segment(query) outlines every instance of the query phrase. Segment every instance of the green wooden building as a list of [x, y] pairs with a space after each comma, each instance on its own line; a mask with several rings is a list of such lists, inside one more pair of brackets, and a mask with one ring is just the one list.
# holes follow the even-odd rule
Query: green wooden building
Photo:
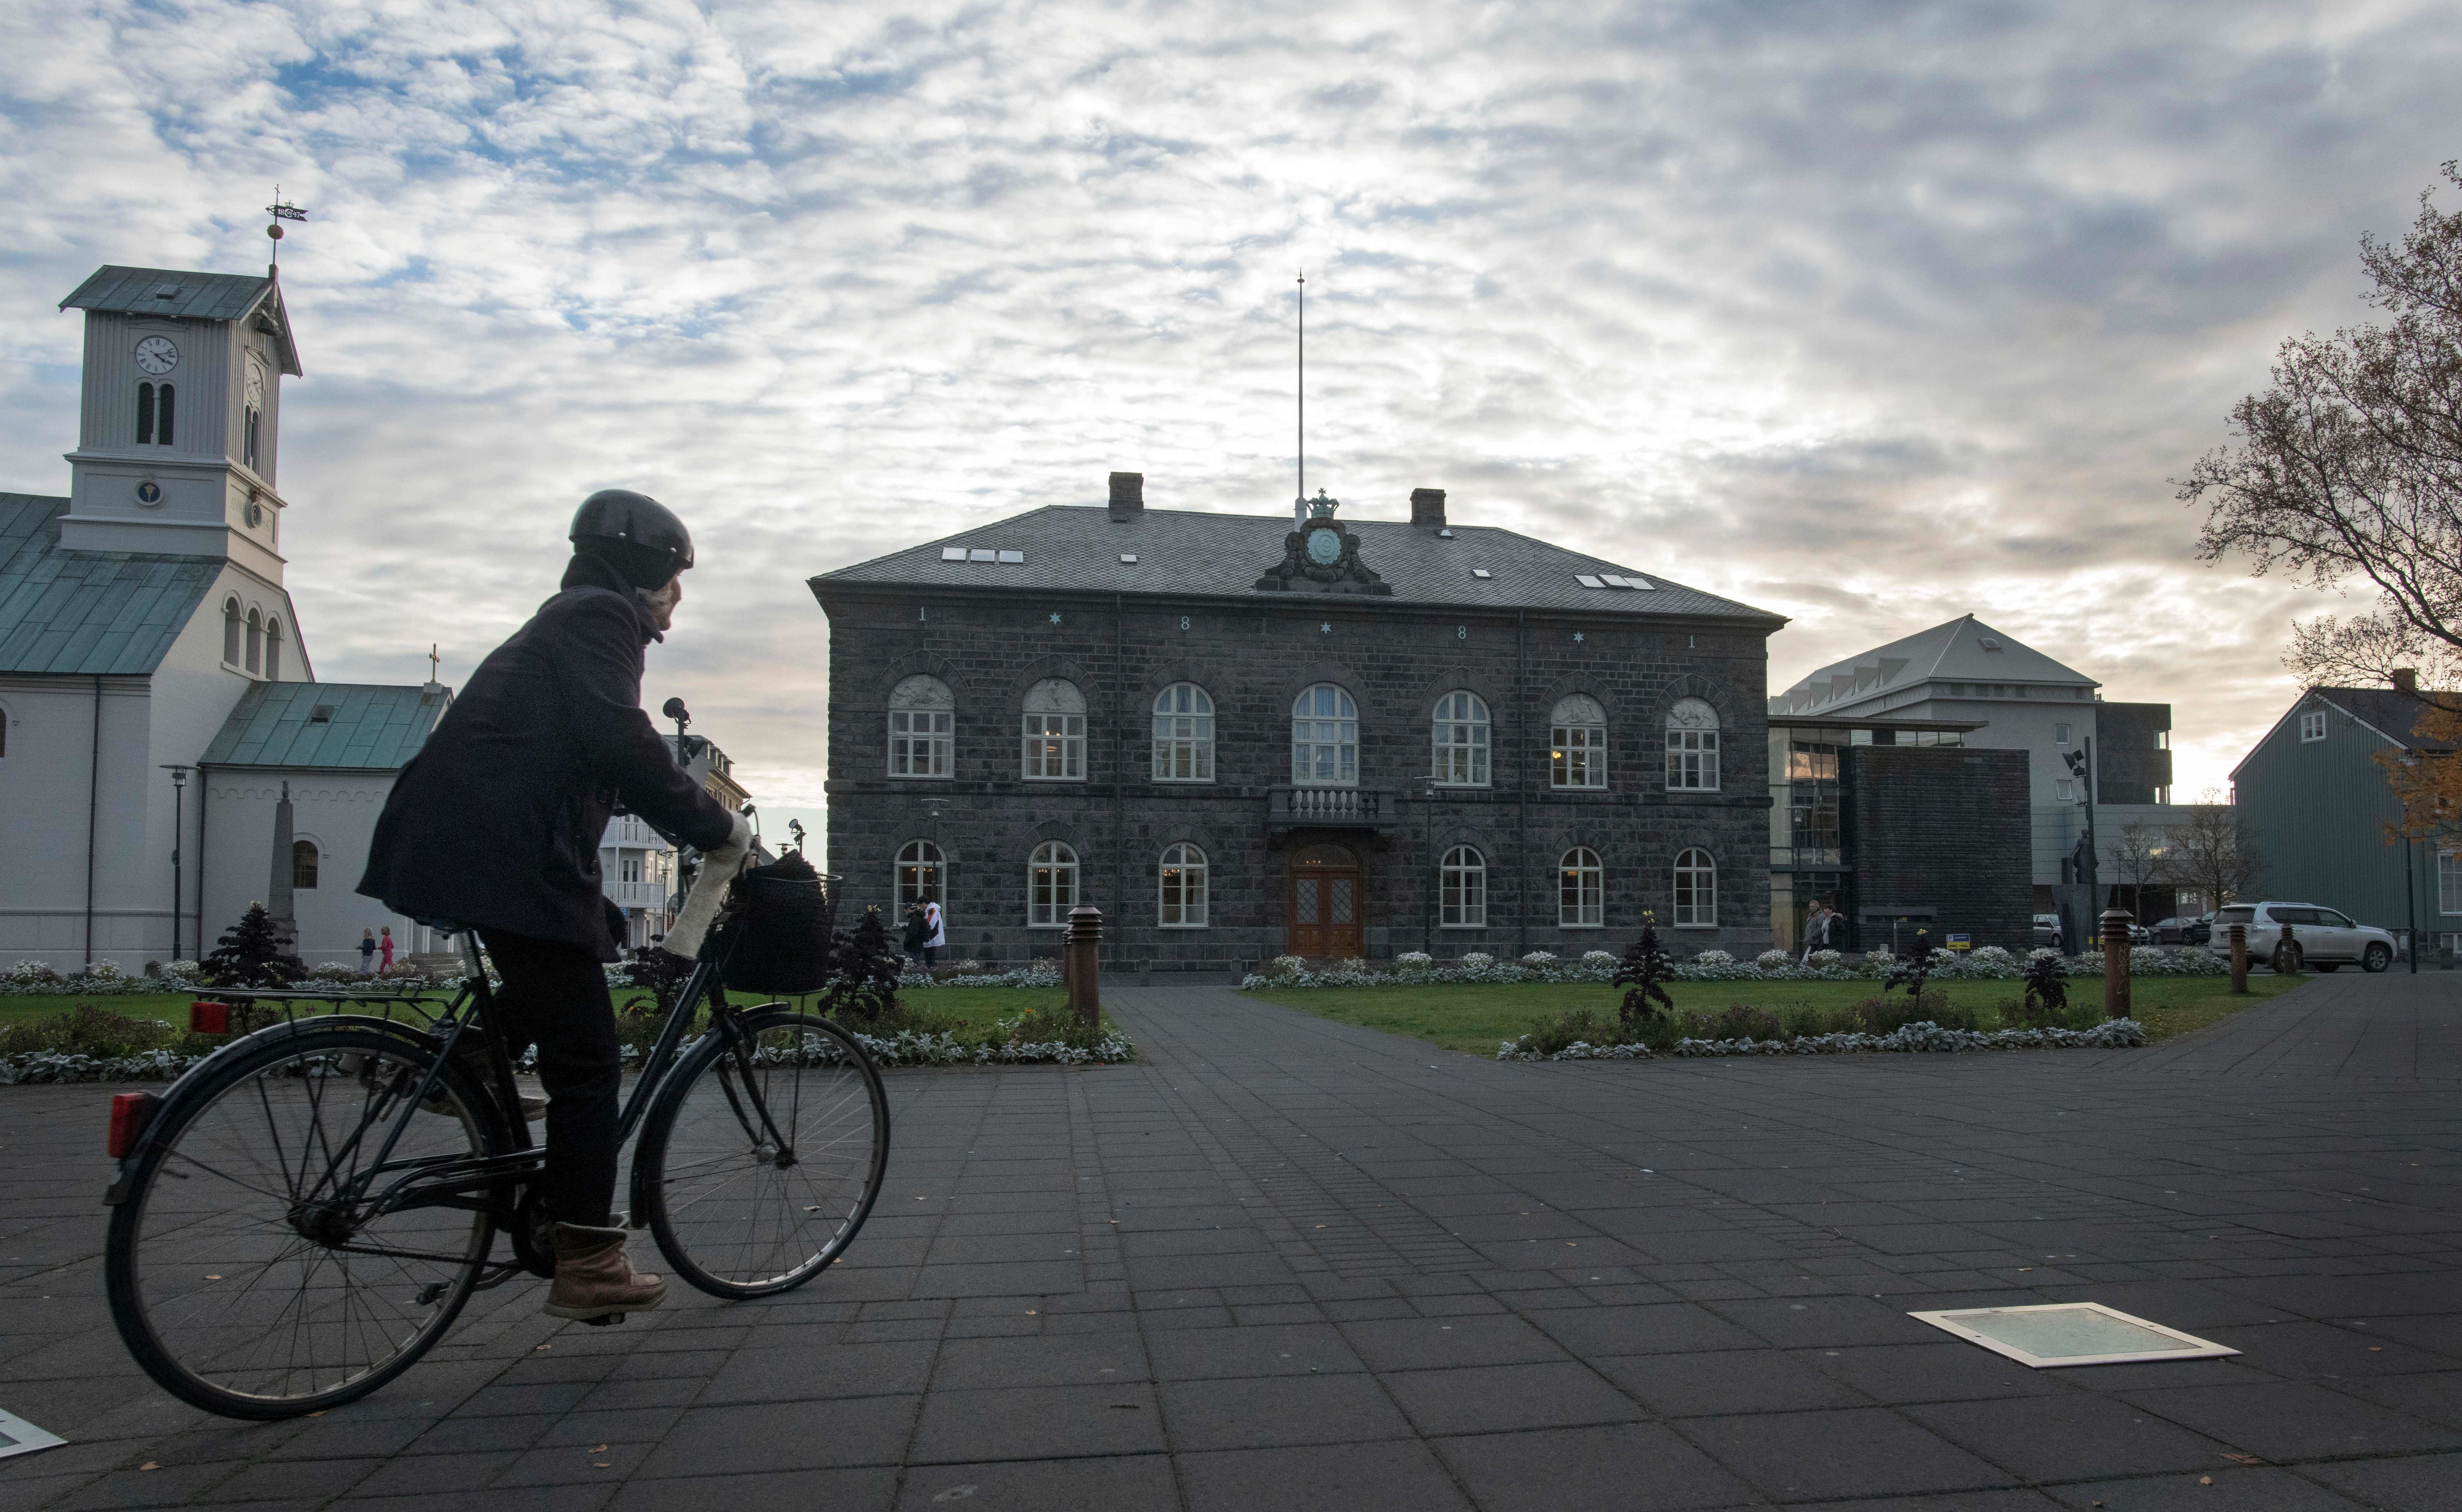
[[[2243, 835], [2264, 864], [2254, 896], [2317, 903], [2398, 934], [2414, 927], [2422, 938], [2422, 961], [2440, 945], [2449, 953], [2462, 943], [2462, 835], [2389, 845], [2386, 829], [2400, 816], [2379, 752], [2451, 751], [2452, 745], [2411, 733], [2426, 704], [2415, 695], [2389, 688], [2321, 687], [2304, 692], [2231, 773]], [[2405, 850], [2409, 852], [2410, 873], [2406, 879]]]

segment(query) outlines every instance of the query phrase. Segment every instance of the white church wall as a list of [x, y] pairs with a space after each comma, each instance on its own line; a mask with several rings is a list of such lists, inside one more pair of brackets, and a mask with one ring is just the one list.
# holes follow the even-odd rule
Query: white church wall
[[300, 955], [311, 964], [338, 961], [355, 962], [362, 930], [392, 928], [397, 943], [397, 958], [408, 953], [413, 936], [409, 920], [356, 892], [377, 822], [395, 774], [262, 769], [212, 771], [206, 883], [206, 939], [210, 943], [252, 903], [266, 901], [273, 879], [275, 810], [287, 779], [293, 806], [293, 836], [318, 846], [318, 877], [313, 889], [293, 889], [293, 909]]
[[[34, 960], [65, 971], [81, 967], [87, 959], [85, 897], [90, 796], [108, 802], [117, 794], [99, 793], [94, 778], [114, 771], [108, 746], [100, 768], [94, 763], [97, 688], [92, 679], [0, 677], [0, 699], [10, 721], [7, 755], [0, 759], [0, 848], [5, 848], [5, 864], [0, 864], [0, 961]], [[101, 731], [106, 742], [119, 735], [126, 695], [114, 692], [105, 679]], [[104, 925], [97, 919], [97, 944]]]

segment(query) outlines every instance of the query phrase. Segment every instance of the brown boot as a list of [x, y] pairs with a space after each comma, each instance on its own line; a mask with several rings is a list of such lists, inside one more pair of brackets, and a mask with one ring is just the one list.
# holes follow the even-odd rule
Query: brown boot
[[661, 1303], [666, 1285], [659, 1276], [633, 1272], [626, 1255], [626, 1231], [620, 1228], [585, 1226], [558, 1222], [553, 1229], [556, 1267], [550, 1297], [543, 1309], [549, 1316], [583, 1320], [653, 1309]]

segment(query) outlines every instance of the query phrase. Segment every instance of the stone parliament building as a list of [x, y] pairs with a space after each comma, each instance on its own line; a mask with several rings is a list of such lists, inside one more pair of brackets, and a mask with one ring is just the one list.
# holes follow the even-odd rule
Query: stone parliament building
[[1331, 958], [1621, 950], [1651, 912], [1678, 952], [1763, 949], [1770, 939], [1765, 643], [1782, 617], [1501, 529], [1448, 524], [1441, 490], [1415, 490], [1409, 522], [1345, 520], [1323, 494], [1289, 518], [1147, 509], [1141, 474], [1114, 473], [1108, 506], [1041, 508], [810, 579], [830, 622], [829, 856], [850, 908], [942, 902], [952, 956], [1007, 962], [1054, 954], [1069, 910], [1084, 901], [1104, 911], [1107, 956], [1128, 970], [1222, 970], [1282, 953]]

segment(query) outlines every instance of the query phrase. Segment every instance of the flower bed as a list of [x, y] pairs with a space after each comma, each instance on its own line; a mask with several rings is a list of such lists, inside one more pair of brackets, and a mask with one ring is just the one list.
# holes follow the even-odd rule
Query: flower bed
[[[1848, 1032], [1801, 1036], [1791, 1039], [1681, 1039], [1665, 1055], [1675, 1057], [1872, 1053], [1942, 1053], [2044, 1048], [2132, 1048], [2148, 1043], [2144, 1026], [2132, 1019], [2107, 1021], [2092, 1029], [2031, 1028], [1977, 1031], [1950, 1028], [1928, 1021], [1908, 1025], [1883, 1035]], [[1631, 1044], [1596, 1046], [1579, 1041], [1549, 1055], [1534, 1048], [1530, 1034], [1501, 1043], [1495, 1058], [1501, 1061], [1627, 1060], [1662, 1058], [1644, 1046]]]
[[[1393, 986], [1425, 983], [1609, 983], [1617, 958], [1601, 950], [1568, 961], [1539, 951], [1511, 963], [1477, 951], [1441, 964], [1420, 951], [1404, 953], [1389, 963], [1351, 960], [1327, 969], [1313, 969], [1298, 957], [1280, 957], [1243, 979], [1241, 989]], [[1854, 959], [1834, 951], [1816, 951], [1805, 964], [1787, 952], [1769, 951], [1747, 962], [1723, 950], [1708, 950], [1675, 965], [1671, 980], [1701, 982], [1849, 982], [1886, 979], [1899, 962], [1888, 950], [1875, 950]], [[2022, 979], [2028, 960], [2053, 953], [2039, 949], [2022, 958], [2001, 947], [1987, 946], [1964, 953], [1935, 953], [1930, 978], [1935, 982]], [[2129, 952], [2132, 977], [2219, 977], [2228, 975], [2228, 962], [2204, 949], [2171, 950], [2140, 946]], [[2104, 968], [2100, 955], [2062, 957], [2064, 976], [2100, 979]]]

